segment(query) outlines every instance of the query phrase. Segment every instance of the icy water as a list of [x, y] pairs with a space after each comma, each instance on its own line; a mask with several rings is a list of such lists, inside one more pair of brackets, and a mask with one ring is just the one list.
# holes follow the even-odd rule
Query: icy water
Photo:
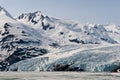
[[120, 73], [88, 73], [74, 72], [0, 72], [0, 80], [120, 80]]

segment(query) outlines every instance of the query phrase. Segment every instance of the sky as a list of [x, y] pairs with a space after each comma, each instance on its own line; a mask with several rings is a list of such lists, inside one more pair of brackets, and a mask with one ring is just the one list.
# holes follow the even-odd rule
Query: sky
[[30, 12], [40, 11], [45, 14], [49, 16], [57, 17], [62, 19], [66, 19], [73, 20], [85, 23], [89, 22], [90, 23], [104, 24], [108, 23], [112, 23], [119, 24], [120, 26], [120, 0], [0, 0], [0, 5], [6, 9], [11, 15], [16, 17], [17, 16], [21, 14], [21, 13], [25, 13]]

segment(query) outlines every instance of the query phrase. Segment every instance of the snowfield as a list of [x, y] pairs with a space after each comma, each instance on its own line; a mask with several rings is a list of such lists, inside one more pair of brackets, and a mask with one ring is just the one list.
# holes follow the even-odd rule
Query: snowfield
[[120, 27], [119, 25], [111, 24], [85, 24], [73, 21], [59, 19], [45, 15], [39, 11], [31, 13], [28, 13], [22, 14], [17, 18], [16, 19], [11, 16], [4, 8], [0, 7], [0, 71], [33, 71], [37, 72], [44, 71], [71, 71], [98, 72], [119, 72], [120, 66]]
[[87, 73], [73, 72], [38, 72], [40, 73], [34, 72], [16, 72], [18, 73], [14, 72], [1, 72], [0, 75], [0, 80], [119, 80], [120, 78], [120, 74], [118, 73], [119, 74], [115, 73]]

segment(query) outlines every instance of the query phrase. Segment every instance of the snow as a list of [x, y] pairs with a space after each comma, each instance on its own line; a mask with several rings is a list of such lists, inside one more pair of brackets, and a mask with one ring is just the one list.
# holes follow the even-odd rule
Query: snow
[[19, 72], [20, 71], [42, 71], [40, 70], [45, 71], [52, 70], [53, 68], [53, 64], [58, 64], [62, 65], [74, 63], [70, 66], [73, 67], [81, 67], [79, 68], [83, 69], [88, 72], [109, 72], [116, 68], [118, 65], [119, 67], [120, 62], [118, 61], [120, 61], [119, 56], [120, 58], [120, 45], [105, 46], [101, 45], [102, 46], [98, 45], [95, 46], [91, 45], [87, 45], [85, 46], [77, 47], [75, 50], [74, 47], [72, 51], [72, 49], [70, 50], [64, 50], [63, 52], [51, 53], [45, 55], [23, 61], [16, 63], [10, 66], [10, 70], [15, 69], [17, 68]]
[[[108, 46], [110, 47], [95, 48], [92, 49], [90, 48], [82, 50], [81, 51], [77, 49], [76, 51], [74, 50], [75, 51], [66, 52], [66, 54], [62, 53], [62, 54], [60, 54], [57, 56], [64, 54], [62, 55], [67, 55], [59, 59], [52, 63], [58, 64], [62, 64], [61, 65], [65, 64], [69, 64], [73, 63], [74, 64], [70, 66], [73, 67], [81, 67], [79, 68], [83, 69], [88, 72], [109, 72], [111, 71], [118, 65], [119, 67], [119, 63], [120, 59], [119, 60], [120, 54], [119, 55], [120, 50], [120, 46]], [[117, 65], [115, 63], [117, 62], [118, 63]], [[69, 53], [71, 54], [73, 55], [69, 55]]]
[[5, 15], [11, 18], [13, 18], [5, 9], [0, 6], [0, 15]]
[[[32, 48], [45, 49], [47, 50], [51, 48], [50, 46], [49, 48], [49, 44], [54, 42], [55, 41], [50, 38], [46, 36], [40, 32], [36, 31], [35, 29], [23, 24], [23, 23], [17, 21], [13, 18], [10, 15], [4, 8], [0, 7], [0, 52], [1, 56], [0, 59], [3, 61], [4, 60], [14, 53], [15, 53], [15, 51], [19, 48], [23, 49], [27, 48], [27, 49], [31, 47]], [[23, 41], [28, 43], [20, 43], [20, 44], [18, 43], [21, 39]], [[13, 38], [7, 37], [10, 36], [11, 36], [12, 34]], [[34, 53], [34, 51], [31, 51], [31, 53]], [[34, 54], [40, 53], [41, 52], [38, 52]], [[7, 40], [4, 40], [5, 39]]]
[[[36, 15], [38, 14], [35, 12], [30, 14], [32, 14], [31, 16], [28, 12], [28, 15], [27, 13], [23, 15], [23, 18], [19, 18], [20, 16], [16, 19], [19, 21], [34, 28], [40, 32], [42, 32], [47, 36], [48, 36], [53, 39], [54, 39], [61, 44], [74, 44], [74, 42], [72, 42], [68, 41], [72, 39], [76, 39], [80, 42], [79, 43], [90, 44], [115, 44], [120, 43], [120, 39], [117, 37], [120, 37], [119, 30], [120, 32], [119, 26], [117, 26], [113, 24], [105, 25], [95, 24], [91, 24], [89, 23], [85, 24], [73, 21], [66, 20], [54, 18], [54, 17], [47, 16], [40, 12], [41, 16], [37, 16], [32, 18], [33, 20], [37, 18], [39, 20], [34, 20], [38, 22], [35, 25], [34, 22], [29, 21], [28, 17], [33, 16], [33, 14]], [[42, 24], [44, 23], [45, 26], [47, 26], [46, 30], [43, 29], [44, 26]], [[43, 19], [42, 16], [42, 14], [43, 15]], [[62, 31], [62, 35], [61, 33]]]
[[9, 22], [14, 22], [15, 21], [11, 15], [3, 8], [0, 6], [0, 28], [4, 23]]
[[120, 74], [118, 73], [87, 73], [73, 72], [16, 72], [18, 73], [14, 72], [1, 72], [0, 75], [0, 79], [3, 80], [119, 80], [120, 78]]
[[[18, 57], [22, 60], [14, 63], [9, 66], [9, 70], [27, 71], [37, 71], [35, 72], [44, 71], [52, 71], [54, 67], [53, 65], [57, 65], [58, 64], [63, 65], [70, 64], [70, 68], [77, 67], [78, 67], [88, 72], [105, 72], [103, 71], [109, 72], [116, 68], [116, 67], [120, 66], [120, 58], [119, 60], [120, 54], [120, 26], [118, 26], [114, 24], [102, 25], [104, 24], [89, 24], [91, 23], [85, 24], [77, 22], [59, 19], [45, 15], [39, 11], [32, 13], [26, 13], [21, 15], [16, 19], [13, 18], [4, 8], [0, 7], [0, 50], [1, 58], [0, 56], [1, 62], [5, 60], [13, 54], [18, 48], [23, 49], [31, 49], [31, 51], [25, 51], [25, 56], [30, 53], [34, 55], [39, 54], [41, 53], [39, 51], [35, 52], [36, 51], [32, 50], [33, 48], [37, 49], [42, 48], [48, 50], [47, 54], [36, 56], [38, 57], [33, 57], [25, 59], [21, 59], [23, 55]], [[22, 40], [30, 43], [23, 44], [19, 44], [15, 43], [16, 42], [18, 40]], [[2, 40], [8, 36], [9, 35], [14, 35], [13, 39]], [[5, 22], [9, 25], [7, 29], [5, 29]], [[6, 32], [8, 30], [9, 34], [1, 35]], [[10, 46], [7, 49], [6, 46]], [[15, 45], [10, 45], [14, 43]], [[14, 49], [12, 46], [15, 46]], [[4, 47], [3, 49], [1, 48]]]

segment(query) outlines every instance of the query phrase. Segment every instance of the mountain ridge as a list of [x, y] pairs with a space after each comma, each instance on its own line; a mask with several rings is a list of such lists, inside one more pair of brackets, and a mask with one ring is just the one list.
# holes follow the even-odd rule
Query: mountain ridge
[[0, 15], [5, 15], [13, 19], [13, 16], [12, 18], [11, 14], [8, 13], [7, 10], [6, 10], [2, 7], [0, 5]]
[[[44, 32], [48, 34], [47, 35], [52, 37], [57, 38], [57, 36], [60, 36], [60, 34], [64, 36], [65, 37], [67, 37], [69, 41], [78, 43], [83, 43], [87, 44], [91, 43], [95, 44], [95, 43], [99, 44], [100, 42], [100, 44], [104, 42], [111, 43], [111, 44], [120, 43], [120, 41], [118, 39], [116, 40], [113, 39], [113, 37], [110, 37], [110, 31], [117, 35], [117, 33], [119, 34], [120, 27], [113, 24], [112, 25], [114, 27], [110, 27], [111, 25], [111, 24], [109, 25], [92, 24], [85, 24], [77, 23], [73, 21], [68, 21], [64, 20], [51, 17], [47, 16], [47, 15], [43, 17], [42, 17], [42, 21], [41, 18], [41, 17], [32, 17], [32, 19], [30, 20], [27, 18], [34, 15], [33, 14], [36, 15], [36, 12], [34, 12], [30, 14], [32, 14], [32, 15], [26, 13], [27, 17], [23, 15], [24, 17], [22, 18], [18, 17], [17, 20], [33, 27], [33, 28], [37, 28], [35, 29], [42, 31], [46, 31]], [[35, 25], [34, 22], [30, 22], [35, 19], [36, 19], [36, 18], [41, 21], [38, 21], [37, 20]], [[49, 35], [49, 33], [51, 34], [55, 33], [57, 35]], [[97, 41], [95, 42], [91, 42], [92, 40], [92, 38], [94, 38], [93, 40]], [[79, 38], [76, 36], [78, 36], [78, 33], [81, 34]], [[89, 38], [90, 36], [91, 38], [87, 40], [87, 38]], [[83, 40], [86, 38], [87, 41]], [[63, 38], [62, 38], [63, 40], [65, 39]], [[71, 41], [71, 38], [73, 39]], [[61, 30], [63, 29], [64, 31]], [[74, 37], [75, 37], [77, 38], [73, 38]], [[83, 37], [84, 39], [81, 38]], [[72, 38], [71, 36], [72, 36], [73, 36]], [[82, 42], [81, 41], [82, 39]]]
[[113, 24], [109, 25], [93, 24], [84, 24], [72, 21], [70, 21], [59, 19], [45, 15], [39, 11], [34, 12], [32, 13], [28, 13], [22, 14], [16, 19], [13, 18], [4, 8], [0, 7], [0, 71], [81, 71], [100, 72], [105, 71], [110, 72], [108, 71], [117, 70], [114, 68], [118, 68], [120, 61], [119, 56], [120, 58], [120, 38], [119, 40], [120, 34], [120, 26], [119, 26]]

